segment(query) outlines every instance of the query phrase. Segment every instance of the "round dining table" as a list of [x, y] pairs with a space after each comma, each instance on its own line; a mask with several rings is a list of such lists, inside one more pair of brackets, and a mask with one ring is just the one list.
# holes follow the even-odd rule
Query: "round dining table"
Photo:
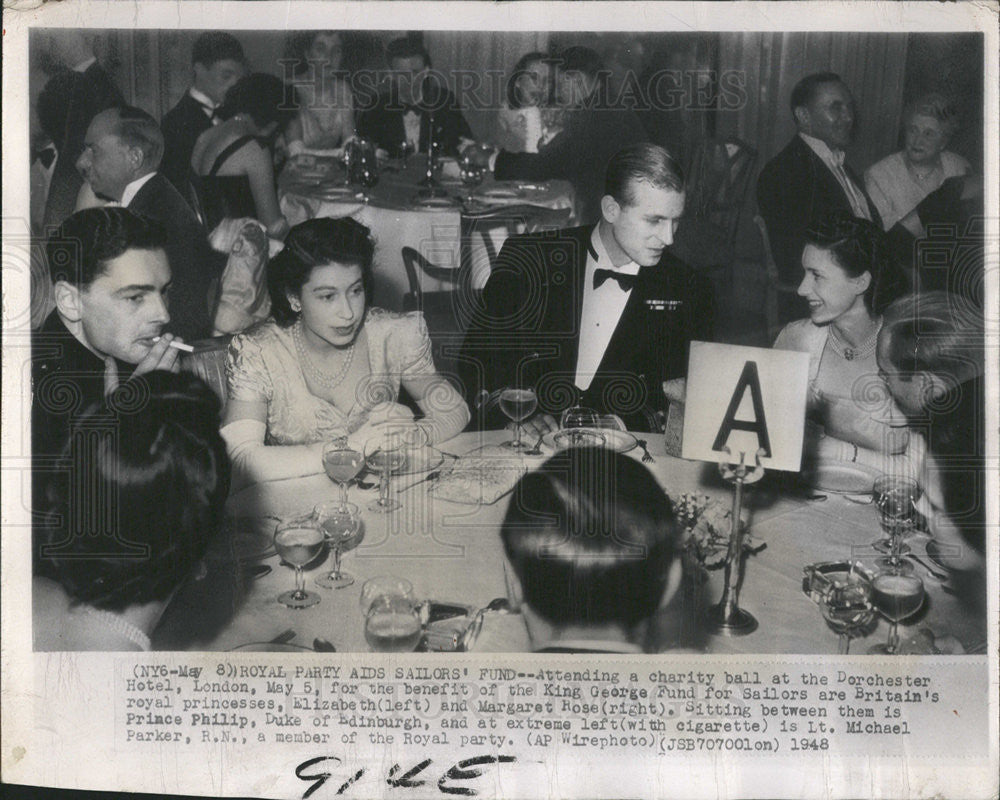
[[[437, 267], [458, 269], [460, 262], [460, 222], [463, 203], [472, 205], [478, 210], [509, 205], [527, 204], [552, 209], [575, 209], [575, 195], [569, 181], [557, 180], [535, 183], [495, 180], [488, 173], [480, 187], [466, 187], [460, 180], [455, 159], [442, 159], [437, 194], [432, 197], [423, 197], [421, 181], [426, 173], [424, 156], [414, 156], [404, 166], [394, 159], [384, 163], [379, 182], [369, 192], [367, 199], [359, 187], [346, 184], [344, 171], [329, 157], [308, 162], [310, 166], [302, 167], [294, 160], [284, 169], [278, 183], [280, 208], [290, 224], [295, 225], [312, 218], [351, 216], [369, 227], [375, 241], [375, 303], [391, 310], [402, 310], [403, 297], [410, 290], [401, 254], [403, 246], [412, 247]], [[488, 259], [473, 256], [472, 287], [480, 290], [489, 276]], [[422, 291], [431, 292], [455, 288], [422, 273], [418, 277]], [[498, 252], [504, 238], [497, 232], [490, 232]]]
[[[359, 599], [364, 580], [387, 573], [410, 580], [417, 598], [482, 608], [506, 594], [505, 563], [499, 532], [510, 494], [485, 504], [474, 490], [456, 502], [438, 497], [431, 472], [394, 476], [390, 494], [401, 502], [401, 509], [385, 514], [367, 510], [378, 489], [351, 487], [350, 500], [360, 506], [364, 529], [357, 544], [344, 553], [342, 568], [356, 578], [350, 587], [324, 590], [314, 580], [331, 570], [331, 557], [320, 558], [304, 570], [307, 589], [320, 595], [320, 603], [306, 609], [290, 609], [277, 601], [278, 595], [294, 586], [294, 569], [281, 563], [268, 544], [277, 520], [307, 514], [318, 504], [338, 498], [339, 489], [318, 467], [315, 474], [243, 487], [231, 495], [228, 506], [231, 540], [209, 560], [208, 575], [184, 588], [154, 640], [157, 647], [218, 651], [262, 648], [281, 633], [294, 645], [311, 649], [316, 638], [324, 639], [341, 652], [367, 652]], [[837, 654], [838, 636], [824, 622], [817, 604], [803, 592], [803, 567], [820, 562], [856, 560], [873, 571], [877, 556], [870, 543], [881, 536], [875, 509], [865, 496], [806, 490], [786, 490], [765, 480], [747, 489], [744, 511], [754, 546], [766, 546], [747, 558], [739, 605], [757, 617], [758, 629], [742, 637], [702, 635], [696, 649], [710, 653], [775, 654]], [[919, 563], [915, 569], [926, 585], [924, 609], [899, 627], [903, 641], [924, 629], [971, 649], [985, 639], [985, 621], [962, 604], [952, 588], [935, 579]], [[635, 434], [646, 442], [653, 459], [647, 466], [671, 498], [685, 492], [705, 494], [729, 505], [733, 488], [719, 477], [718, 465], [668, 456], [662, 436]], [[525, 652], [531, 649], [521, 614], [489, 611], [473, 650], [480, 652]], [[438, 473], [485, 445], [491, 450], [508, 432], [463, 433], [438, 447], [447, 455], [434, 471]], [[718, 602], [723, 588], [723, 570], [714, 570], [700, 586], [701, 607], [692, 607], [690, 592], [676, 598], [664, 614], [682, 604], [696, 629], [705, 604]], [[881, 619], [866, 637], [852, 641], [853, 654], [886, 640], [888, 623]], [[545, 447], [541, 456], [504, 456], [523, 472], [542, 463], [552, 451]], [[909, 540], [916, 552], [924, 553], [923, 536]], [[191, 637], [195, 616], [204, 629]], [[249, 526], [258, 531], [255, 539], [243, 537]], [[641, 448], [631, 448], [630, 457], [641, 458]]]

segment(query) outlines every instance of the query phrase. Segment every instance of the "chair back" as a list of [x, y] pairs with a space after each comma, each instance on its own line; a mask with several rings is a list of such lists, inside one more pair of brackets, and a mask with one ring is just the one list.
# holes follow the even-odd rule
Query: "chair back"
[[215, 392], [225, 406], [227, 399], [227, 382], [225, 368], [226, 359], [231, 336], [225, 335], [189, 342], [195, 348], [195, 352], [185, 355], [180, 362], [180, 369], [192, 373], [206, 382]]
[[779, 314], [779, 295], [797, 295], [797, 285], [785, 283], [780, 279], [777, 266], [773, 256], [766, 224], [762, 216], [754, 215], [754, 222], [760, 234], [763, 248], [766, 277], [765, 302], [765, 318], [767, 329], [767, 334], [769, 341], [773, 341], [782, 328], [782, 324]]
[[730, 248], [734, 246], [741, 212], [745, 202], [758, 152], [742, 140], [735, 138], [707, 138], [698, 145], [692, 158], [690, 170], [687, 176], [687, 190], [685, 216], [708, 221], [721, 232], [726, 246]]
[[[501, 244], [507, 237], [521, 233], [529, 233], [563, 228], [568, 225], [573, 209], [569, 208], [554, 209], [530, 204], [518, 204], [494, 207], [475, 212], [463, 211], [461, 218], [461, 272], [476, 285], [482, 285], [488, 277], [496, 263], [499, 249], [497, 243], [498, 236]], [[479, 252], [486, 252], [485, 264], [477, 257]], [[482, 244], [482, 251], [476, 251], [477, 237]]]

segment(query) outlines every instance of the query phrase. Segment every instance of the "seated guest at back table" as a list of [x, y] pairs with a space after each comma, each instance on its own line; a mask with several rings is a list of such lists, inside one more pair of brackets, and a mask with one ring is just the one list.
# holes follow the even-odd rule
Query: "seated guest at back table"
[[381, 148], [394, 155], [399, 154], [404, 140], [414, 146], [417, 152], [427, 152], [430, 137], [430, 118], [432, 113], [435, 129], [434, 140], [443, 154], [455, 155], [464, 140], [472, 141], [472, 132], [463, 115], [458, 101], [442, 82], [443, 75], [431, 72], [431, 59], [421, 44], [409, 39], [396, 39], [386, 47], [386, 57], [392, 74], [390, 88], [379, 95], [372, 107], [362, 110], [358, 116], [358, 132], [364, 138], [373, 141]]
[[297, 36], [291, 47], [297, 62], [294, 71], [298, 79], [296, 83], [300, 105], [297, 115], [289, 121], [285, 135], [289, 155], [293, 156], [305, 149], [330, 149], [339, 147], [354, 134], [354, 104], [348, 74], [343, 67], [344, 43], [343, 35], [335, 31], [315, 31], [304, 36]]
[[903, 471], [910, 439], [903, 416], [897, 408], [869, 410], [861, 406], [867, 396], [886, 396], [885, 387], [878, 375], [875, 352], [884, 309], [908, 290], [905, 276], [893, 257], [883, 233], [876, 224], [844, 214], [832, 214], [807, 231], [801, 262], [805, 273], [797, 292], [809, 303], [810, 317], [787, 324], [774, 343], [775, 348], [809, 353], [808, 419], [813, 423], [806, 444], [806, 461], [817, 469], [842, 464], [857, 464], [875, 471]]
[[681, 583], [680, 534], [668, 499], [648, 470], [634, 459], [601, 447], [583, 447], [566, 449], [520, 479], [514, 489], [500, 532], [513, 581], [508, 589], [513, 605], [520, 606], [534, 652], [623, 653], [655, 652], [660, 649], [651, 630], [650, 620], [667, 606]]
[[497, 180], [514, 179], [538, 180], [565, 179], [571, 182], [575, 190], [581, 222], [594, 223], [601, 217], [600, 199], [602, 194], [605, 167], [611, 157], [623, 147], [646, 140], [647, 136], [636, 114], [632, 110], [610, 107], [606, 89], [607, 74], [598, 55], [586, 47], [569, 47], [556, 58], [556, 104], [566, 111], [563, 129], [535, 152], [512, 153], [501, 149], [492, 165]]
[[368, 306], [372, 281], [373, 244], [368, 228], [350, 218], [318, 218], [303, 223], [290, 230], [283, 249], [268, 265], [268, 283], [274, 319], [233, 338], [226, 366], [229, 398], [222, 431], [237, 470], [250, 482], [322, 472], [323, 443], [344, 436], [352, 436], [360, 444], [372, 424], [385, 420], [412, 417], [412, 412], [395, 402], [402, 385], [425, 413], [423, 423], [432, 442], [446, 440], [461, 431], [469, 421], [468, 409], [456, 391], [435, 371], [427, 329], [419, 312], [399, 314]]
[[171, 331], [185, 338], [194, 339], [210, 336], [215, 284], [225, 263], [225, 256], [211, 249], [205, 230], [190, 207], [169, 181], [157, 172], [163, 150], [162, 135], [154, 119], [142, 109], [122, 105], [96, 115], [87, 132], [86, 145], [77, 165], [95, 195], [102, 199], [114, 201], [161, 224], [166, 232], [165, 248], [171, 271], [170, 297], [172, 313]]
[[[844, 151], [853, 137], [855, 112], [853, 96], [837, 74], [819, 73], [802, 78], [792, 89], [790, 103], [798, 133], [786, 147], [763, 167], [757, 185], [757, 199], [761, 215], [764, 219], [779, 278], [790, 285], [798, 280], [806, 229], [829, 213], [840, 211], [879, 223], [878, 212], [865, 193], [863, 183], [844, 161]], [[779, 300], [779, 317], [782, 322], [793, 320], [805, 312], [805, 304], [784, 294]]]
[[[36, 650], [101, 651], [150, 650], [150, 637], [173, 594], [198, 565], [219, 528], [229, 484], [229, 462], [219, 432], [219, 401], [210, 388], [193, 375], [155, 371], [141, 377], [141, 403], [132, 392], [120, 390], [77, 420], [82, 436], [72, 435], [63, 454], [63, 473], [51, 485], [50, 519], [57, 521], [48, 532], [48, 548], [42, 558], [54, 580], [36, 576], [33, 583], [34, 646]], [[107, 521], [111, 528], [93, 530], [87, 526]], [[107, 432], [94, 445], [94, 430]]]
[[239, 41], [232, 35], [218, 30], [200, 34], [192, 47], [192, 85], [176, 105], [164, 115], [161, 123], [164, 139], [164, 153], [161, 171], [174, 185], [183, 196], [188, 197], [191, 153], [198, 136], [219, 122], [216, 113], [229, 88], [243, 76], [245, 70], [243, 49]]
[[503, 150], [514, 153], [527, 152], [532, 153], [537, 152], [542, 134], [542, 108], [550, 103], [552, 76], [552, 65], [548, 56], [539, 52], [532, 52], [520, 57], [508, 79], [505, 91], [504, 101], [498, 111], [496, 144]]
[[294, 112], [285, 106], [286, 87], [277, 77], [263, 73], [255, 73], [241, 79], [227, 92], [225, 101], [216, 113], [222, 122], [201, 134], [195, 144], [191, 157], [191, 166], [199, 192], [207, 227], [214, 229], [223, 218], [253, 217], [262, 223], [271, 237], [281, 238], [287, 233], [288, 224], [279, 207], [273, 158], [267, 140], [281, 130]]
[[941, 561], [955, 572], [953, 582], [967, 600], [982, 608], [985, 596], [985, 512], [987, 497], [986, 435], [989, 424], [985, 416], [984, 335], [982, 315], [960, 299], [939, 291], [900, 298], [886, 309], [878, 343], [878, 365], [888, 387], [913, 428], [924, 435], [928, 451], [921, 476], [923, 494], [916, 508], [927, 518], [929, 531], [940, 545]]
[[682, 170], [662, 147], [642, 143], [617, 152], [608, 165], [600, 221], [597, 225], [511, 237], [504, 244], [463, 342], [459, 367], [468, 398], [482, 411], [478, 422], [489, 427], [502, 419], [484, 412], [495, 403], [480, 403], [483, 394], [494, 395], [505, 387], [536, 387], [541, 413], [527, 422], [526, 428], [537, 435], [556, 426], [553, 417], [576, 399], [604, 414], [618, 414], [631, 430], [661, 430], [659, 415], [666, 408], [662, 382], [686, 376], [689, 341], [711, 338], [713, 311], [711, 286], [668, 251], [685, 206], [684, 181]]

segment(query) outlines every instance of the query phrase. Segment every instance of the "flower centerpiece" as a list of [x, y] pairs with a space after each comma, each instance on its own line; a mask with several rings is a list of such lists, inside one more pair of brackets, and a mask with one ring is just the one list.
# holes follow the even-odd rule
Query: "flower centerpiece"
[[[673, 502], [674, 513], [684, 532], [684, 555], [694, 564], [709, 570], [719, 569], [725, 565], [727, 559], [732, 526], [732, 510], [722, 502], [705, 494], [683, 493]], [[744, 550], [747, 555], [753, 555], [766, 548], [766, 543], [755, 544], [751, 533], [748, 529], [744, 536]]]

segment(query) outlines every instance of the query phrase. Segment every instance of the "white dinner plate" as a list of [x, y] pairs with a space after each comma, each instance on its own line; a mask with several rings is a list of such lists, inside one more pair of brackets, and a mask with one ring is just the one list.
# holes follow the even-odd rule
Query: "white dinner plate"
[[453, 198], [448, 197], [428, 198], [419, 198], [415, 201], [415, 205], [422, 208], [456, 208], [456, 202]]
[[230, 652], [242, 651], [251, 652], [297, 652], [310, 651], [313, 649], [305, 646], [288, 643], [260, 642], [242, 644], [231, 649]]
[[496, 199], [515, 199], [521, 197], [522, 193], [515, 189], [501, 188], [493, 188], [491, 189], [487, 189], [477, 193], [477, 195], [484, 197]]
[[[592, 431], [601, 435], [605, 438], [605, 446], [620, 453], [626, 453], [637, 447], [637, 439], [628, 432], [603, 428], [595, 429], [581, 428], [580, 431]], [[563, 448], [556, 440], [557, 432], [546, 433], [542, 440], [544, 444], [555, 451]]]

